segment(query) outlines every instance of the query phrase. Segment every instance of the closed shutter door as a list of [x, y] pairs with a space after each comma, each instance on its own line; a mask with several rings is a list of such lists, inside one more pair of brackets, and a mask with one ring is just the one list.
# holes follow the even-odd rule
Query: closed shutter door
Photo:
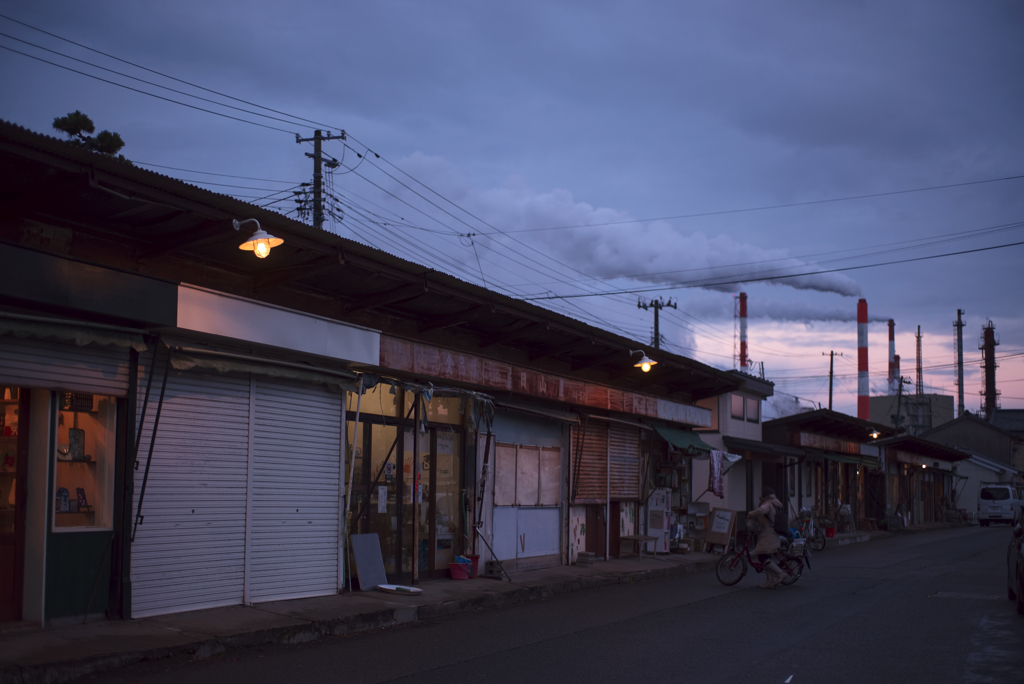
[[[249, 441], [249, 379], [172, 371], [169, 377], [142, 510], [144, 518], [131, 549], [132, 617], [141, 617], [243, 603], [247, 468]], [[148, 409], [139, 452], [140, 467], [135, 471], [135, 499], [133, 511], [137, 509], [161, 380], [157, 377]]]
[[64, 390], [113, 396], [126, 396], [129, 376], [129, 351], [126, 347], [90, 345], [81, 346], [35, 339], [27, 339], [5, 336], [0, 339], [0, 384], [15, 386]]
[[[575, 504], [604, 503], [607, 498], [607, 484], [608, 428], [606, 423], [592, 419], [585, 422], [585, 431], [582, 442], [582, 447], [574, 460], [578, 470], [574, 475], [573, 481], [576, 488]], [[584, 426], [580, 426], [573, 429], [573, 447], [579, 449], [580, 442], [578, 433]]]
[[256, 602], [336, 593], [338, 588], [340, 492], [340, 447], [341, 395], [314, 386], [256, 380], [250, 549], [249, 553], [248, 602]]
[[640, 429], [617, 425], [610, 425], [608, 438], [610, 462], [611, 498], [621, 500], [639, 500], [640, 442]]

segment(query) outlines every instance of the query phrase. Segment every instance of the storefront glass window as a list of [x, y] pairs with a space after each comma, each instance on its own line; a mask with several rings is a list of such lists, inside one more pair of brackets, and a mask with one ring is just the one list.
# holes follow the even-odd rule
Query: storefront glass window
[[[433, 397], [431, 401], [426, 404], [426, 418], [427, 422], [445, 423], [461, 425], [462, 421], [462, 399], [458, 397]], [[405, 401], [405, 411], [407, 414], [413, 402], [414, 393], [407, 391]]]
[[[397, 415], [398, 402], [401, 391], [387, 384], [379, 384], [363, 394], [359, 407], [360, 413], [365, 414], [372, 414], [393, 417]], [[347, 392], [346, 396], [347, 400], [347, 411], [354, 417], [357, 407], [357, 401], [359, 397], [358, 392]]]
[[54, 455], [54, 531], [76, 528], [110, 529], [112, 525], [112, 511], [116, 413], [116, 401], [111, 397], [79, 393], [59, 392], [57, 396], [58, 404], [58, 415]]
[[2, 424], [0, 428], [0, 534], [15, 532], [15, 518], [17, 467], [18, 415], [19, 389], [15, 387], [2, 387], [0, 391], [2, 398], [0, 417]]

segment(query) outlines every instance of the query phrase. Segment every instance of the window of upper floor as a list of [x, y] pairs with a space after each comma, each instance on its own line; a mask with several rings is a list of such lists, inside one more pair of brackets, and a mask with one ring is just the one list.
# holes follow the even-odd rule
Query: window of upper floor
[[730, 398], [731, 402], [731, 417], [735, 419], [742, 420], [745, 418], [744, 413], [745, 403], [743, 395], [732, 394]]
[[733, 419], [755, 423], [759, 423], [761, 418], [760, 413], [760, 400], [755, 398], [747, 397], [737, 394], [732, 394], [730, 397], [730, 414]]

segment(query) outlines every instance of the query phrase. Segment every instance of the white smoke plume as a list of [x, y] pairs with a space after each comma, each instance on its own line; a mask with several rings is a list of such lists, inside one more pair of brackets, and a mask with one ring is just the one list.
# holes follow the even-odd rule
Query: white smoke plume
[[[685, 233], [666, 221], [630, 223], [635, 217], [616, 209], [598, 207], [576, 200], [568, 190], [537, 191], [515, 176], [498, 187], [480, 190], [443, 158], [415, 154], [403, 160], [399, 165], [495, 228], [512, 236], [505, 236], [467, 216], [461, 215], [468, 223], [480, 226], [475, 242], [491, 261], [510, 249], [525, 250], [512, 237], [542, 252], [545, 256], [532, 255], [545, 267], [568, 266], [565, 276], [579, 281], [579, 270], [594, 278], [583, 283], [592, 288], [605, 288], [601, 280], [625, 278], [638, 283], [655, 285], [685, 283], [697, 288], [731, 292], [738, 292], [743, 285], [731, 281], [766, 282], [782, 287], [838, 294], [849, 298], [861, 294], [857, 283], [843, 274], [810, 275], [770, 280], [777, 276], [816, 270], [797, 259], [790, 258], [784, 248], [767, 249], [737, 241], [728, 235], [708, 235], [700, 231]], [[463, 231], [467, 227], [448, 218], [448, 223]], [[410, 195], [398, 188], [396, 194]]]

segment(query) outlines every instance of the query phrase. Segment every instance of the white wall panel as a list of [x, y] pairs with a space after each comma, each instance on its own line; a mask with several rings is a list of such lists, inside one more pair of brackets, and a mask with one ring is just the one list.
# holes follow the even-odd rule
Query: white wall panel
[[519, 545], [518, 552], [518, 557], [523, 558], [558, 554], [560, 550], [560, 525], [560, 511], [556, 508], [520, 508], [518, 514], [518, 525], [517, 536]]
[[517, 553], [518, 507], [502, 506], [493, 508], [493, 542], [492, 546], [495, 557], [499, 560], [516, 559]]

